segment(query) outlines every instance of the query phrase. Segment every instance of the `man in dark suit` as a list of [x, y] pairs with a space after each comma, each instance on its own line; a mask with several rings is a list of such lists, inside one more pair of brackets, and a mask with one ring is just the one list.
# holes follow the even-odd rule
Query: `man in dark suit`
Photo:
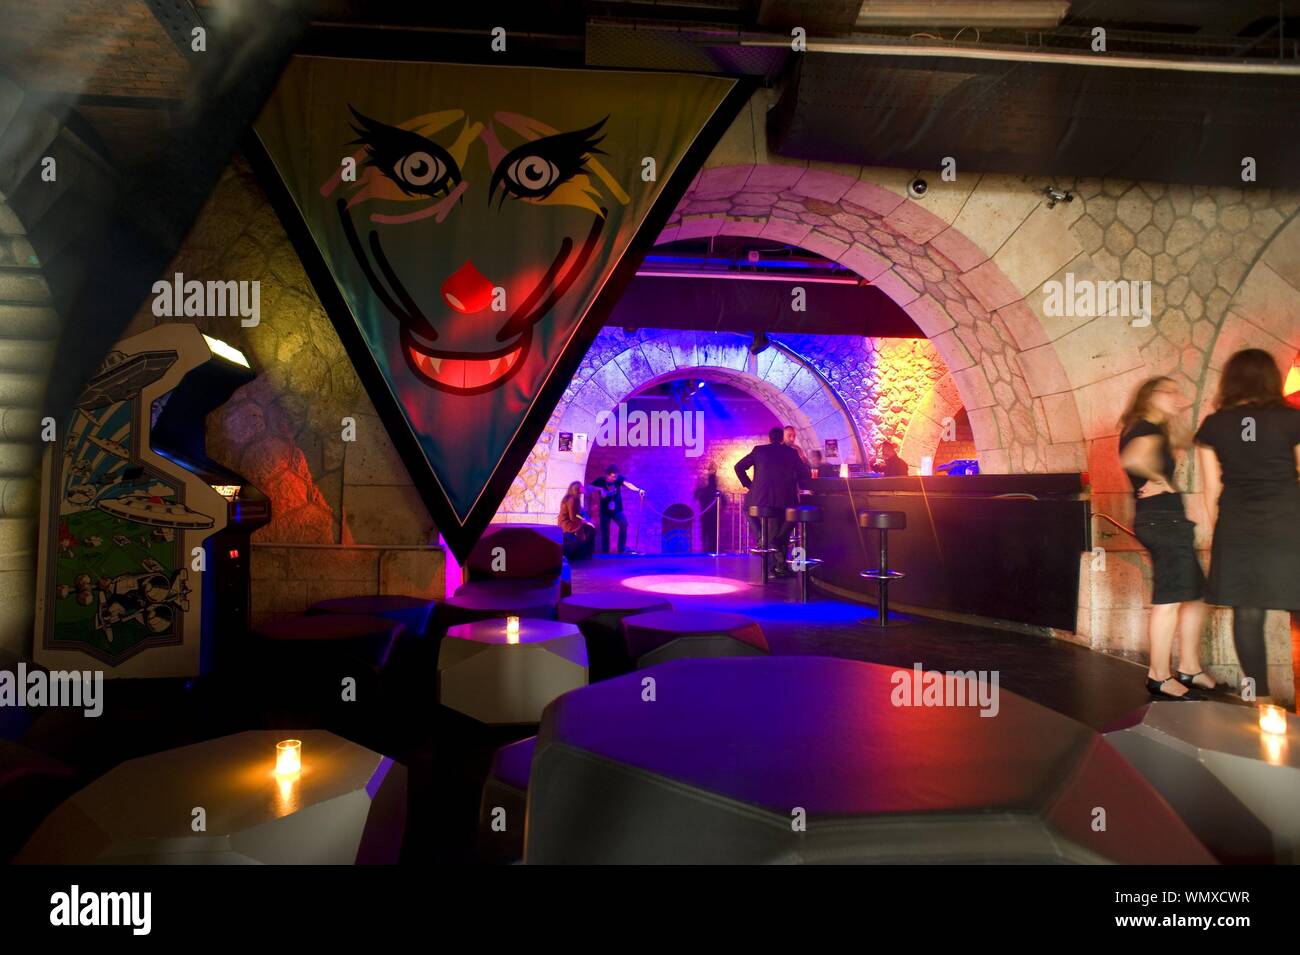
[[[746, 489], [745, 506], [761, 506], [785, 508], [797, 505], [800, 486], [811, 478], [809, 468], [792, 446], [783, 443], [783, 428], [775, 427], [769, 431], [769, 445], [756, 446], [734, 466], [735, 475]], [[775, 566], [770, 572], [776, 576], [790, 576], [791, 572], [785, 562], [785, 554], [792, 525], [782, 519], [768, 519], [768, 545], [777, 549], [775, 554], [765, 556], [765, 560], [770, 558]], [[758, 519], [750, 518], [756, 532], [761, 533], [761, 524]], [[752, 480], [747, 472], [752, 468], [753, 472]]]

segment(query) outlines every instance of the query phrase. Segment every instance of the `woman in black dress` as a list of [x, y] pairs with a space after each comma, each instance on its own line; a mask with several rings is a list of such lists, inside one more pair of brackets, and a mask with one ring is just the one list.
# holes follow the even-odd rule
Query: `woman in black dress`
[[1207, 595], [1208, 602], [1233, 608], [1233, 640], [1244, 677], [1253, 679], [1256, 699], [1268, 703], [1270, 696], [1264, 628], [1267, 609], [1300, 611], [1300, 409], [1290, 407], [1282, 396], [1282, 375], [1271, 355], [1256, 348], [1236, 352], [1224, 365], [1214, 412], [1205, 419], [1195, 437], [1213, 540]]
[[[1178, 424], [1179, 413], [1187, 404], [1177, 383], [1166, 377], [1149, 378], [1136, 391], [1120, 422], [1120, 463], [1130, 478], [1136, 498], [1135, 534], [1151, 555], [1153, 572], [1152, 606], [1149, 620], [1150, 654], [1147, 688], [1153, 697], [1183, 700], [1199, 699], [1198, 689], [1211, 690], [1217, 686], [1212, 677], [1202, 671], [1199, 660], [1200, 644], [1207, 612], [1203, 598], [1205, 579], [1194, 548], [1194, 525], [1186, 516], [1181, 495], [1174, 485], [1175, 451], [1181, 456], [1188, 444], [1186, 427]], [[1179, 671], [1176, 677], [1171, 671], [1175, 631], [1179, 637]]]

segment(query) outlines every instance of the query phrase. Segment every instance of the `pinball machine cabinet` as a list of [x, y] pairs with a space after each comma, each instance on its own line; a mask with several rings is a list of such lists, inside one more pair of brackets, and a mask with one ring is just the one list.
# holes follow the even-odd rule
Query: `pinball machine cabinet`
[[241, 476], [209, 459], [205, 443], [205, 417], [256, 376], [241, 352], [187, 324], [165, 324], [117, 343], [88, 383], [44, 457], [34, 658], [44, 666], [61, 669], [103, 669], [107, 677], [185, 677], [211, 671], [222, 653], [241, 642], [249, 625], [249, 535], [270, 520], [269, 499]]

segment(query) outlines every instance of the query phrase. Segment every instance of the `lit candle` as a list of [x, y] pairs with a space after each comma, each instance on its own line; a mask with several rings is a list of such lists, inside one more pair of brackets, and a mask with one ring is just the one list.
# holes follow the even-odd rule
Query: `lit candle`
[[518, 643], [520, 631], [520, 618], [517, 616], [508, 616], [506, 619], [506, 627], [507, 641], [510, 643]]
[[276, 762], [275, 775], [280, 776], [291, 776], [301, 771], [301, 752], [302, 744], [300, 740], [291, 739], [278, 742], [276, 748]]
[[842, 478], [849, 478], [848, 462], [843, 462], [840, 464], [839, 475]]
[[1286, 713], [1280, 706], [1268, 704], [1260, 707], [1259, 716], [1259, 724], [1261, 732], [1278, 735], [1285, 735], [1288, 729]]

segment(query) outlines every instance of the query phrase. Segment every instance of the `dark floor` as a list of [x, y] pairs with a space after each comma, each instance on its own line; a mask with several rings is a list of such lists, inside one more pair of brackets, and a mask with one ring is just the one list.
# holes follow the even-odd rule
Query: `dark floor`
[[[103, 717], [91, 721], [63, 710], [42, 715], [29, 727], [0, 727], [0, 734], [65, 762], [77, 770], [76, 788], [127, 758], [251, 728], [327, 728], [397, 759], [410, 770], [409, 819], [403, 861], [427, 864], [479, 862], [476, 840], [480, 789], [494, 748], [536, 732], [535, 726], [489, 728], [436, 704], [436, 639], [406, 645], [380, 681], [360, 686], [356, 704], [337, 702], [337, 682], [315, 699], [303, 699], [304, 688], [294, 674], [271, 674], [253, 664], [237, 676], [184, 681], [107, 681]], [[1001, 686], [1099, 729], [1147, 700], [1140, 666], [1052, 639], [916, 618], [908, 626], [880, 633], [863, 620], [876, 614], [870, 607], [814, 594], [809, 604], [800, 604], [795, 580], [759, 582], [757, 560], [741, 557], [601, 557], [574, 567], [575, 593], [620, 589], [628, 578], [665, 575], [669, 589], [689, 576], [744, 583], [736, 592], [706, 596], [667, 594], [677, 609], [710, 609], [747, 614], [759, 620], [775, 654], [814, 654], [941, 670], [997, 670]], [[10, 819], [8, 839], [0, 838], [0, 858], [25, 840]]]

